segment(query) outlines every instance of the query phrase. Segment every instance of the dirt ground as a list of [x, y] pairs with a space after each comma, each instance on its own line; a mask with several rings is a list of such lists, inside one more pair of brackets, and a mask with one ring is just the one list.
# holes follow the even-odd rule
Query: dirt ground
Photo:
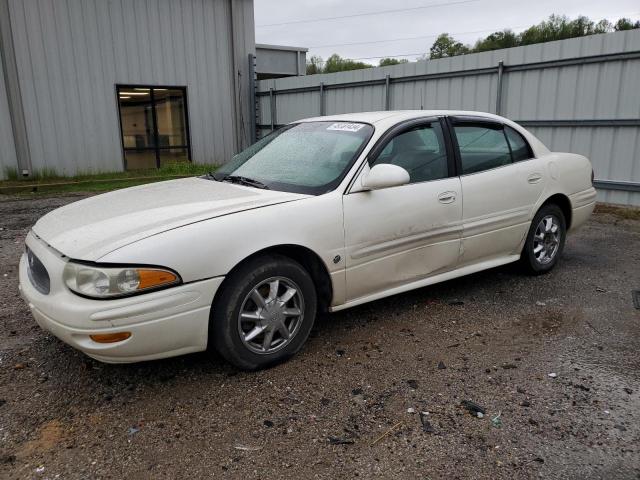
[[[560, 266], [548, 276], [526, 277], [511, 265], [404, 294], [320, 318], [305, 349], [293, 361], [258, 373], [243, 373], [204, 354], [133, 365], [111, 366], [87, 358], [38, 328], [17, 292], [17, 263], [28, 228], [45, 212], [81, 197], [75, 196], [0, 201], [0, 478], [296, 478], [567, 478], [594, 479], [640, 478], [640, 310], [633, 309], [632, 290], [640, 289], [640, 220], [614, 213], [596, 213], [587, 226], [569, 238]], [[468, 399], [486, 408], [484, 419], [472, 416], [460, 404]]]

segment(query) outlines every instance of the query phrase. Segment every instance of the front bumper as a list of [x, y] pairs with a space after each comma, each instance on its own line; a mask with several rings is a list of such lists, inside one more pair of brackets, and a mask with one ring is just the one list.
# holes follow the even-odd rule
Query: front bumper
[[[38, 325], [71, 346], [100, 361], [111, 363], [126, 363], [163, 358], [205, 350], [207, 345], [209, 314], [214, 296], [224, 277], [217, 277], [131, 297], [105, 300], [94, 300], [81, 297], [69, 291], [62, 281], [62, 273], [66, 260], [31, 233], [27, 238], [27, 245], [47, 268], [51, 281], [51, 292], [44, 296], [29, 281], [26, 255], [22, 256], [19, 267], [20, 293], [27, 303]], [[114, 343], [99, 343], [92, 340], [89, 335], [122, 332], [130, 332], [131, 336], [126, 340]]]

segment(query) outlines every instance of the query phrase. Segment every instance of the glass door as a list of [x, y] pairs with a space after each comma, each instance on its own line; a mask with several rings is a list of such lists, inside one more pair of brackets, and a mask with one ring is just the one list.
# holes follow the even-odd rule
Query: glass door
[[168, 163], [185, 162], [190, 161], [190, 153], [186, 96], [186, 89], [182, 87], [171, 87], [117, 86], [123, 147], [126, 170], [158, 168]]

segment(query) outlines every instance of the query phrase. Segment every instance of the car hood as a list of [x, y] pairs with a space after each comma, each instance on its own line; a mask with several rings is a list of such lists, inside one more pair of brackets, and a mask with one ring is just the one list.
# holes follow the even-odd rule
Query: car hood
[[110, 252], [141, 239], [188, 224], [243, 211], [306, 198], [307, 195], [266, 190], [200, 178], [187, 178], [149, 184], [116, 191], [88, 198], [59, 208], [42, 217], [33, 227], [33, 232], [46, 243], [68, 257], [80, 260], [95, 261]]

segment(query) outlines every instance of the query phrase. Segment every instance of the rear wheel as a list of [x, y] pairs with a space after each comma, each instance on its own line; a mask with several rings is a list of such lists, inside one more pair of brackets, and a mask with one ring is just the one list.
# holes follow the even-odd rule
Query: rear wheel
[[526, 270], [532, 274], [542, 274], [551, 270], [557, 263], [564, 247], [566, 235], [566, 221], [561, 208], [554, 204], [549, 204], [543, 206], [536, 214], [531, 224], [521, 256], [521, 261]]
[[232, 273], [222, 286], [210, 315], [209, 341], [224, 358], [239, 368], [253, 370], [270, 366], [284, 361], [300, 350], [309, 335], [315, 319], [317, 301], [315, 287], [309, 274], [299, 263], [280, 255], [271, 255], [251, 260]]

